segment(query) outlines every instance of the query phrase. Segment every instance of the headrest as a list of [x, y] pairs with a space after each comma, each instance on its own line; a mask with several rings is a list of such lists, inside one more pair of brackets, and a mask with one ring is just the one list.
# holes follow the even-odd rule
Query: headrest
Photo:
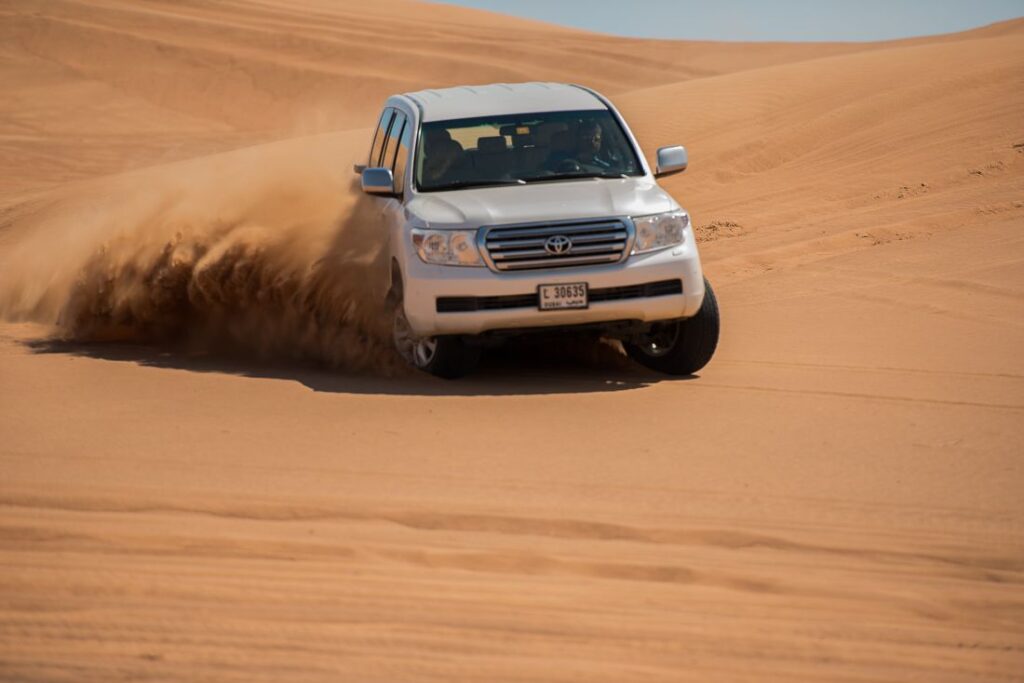
[[551, 148], [555, 151], [569, 151], [573, 146], [573, 139], [571, 131], [567, 130], [562, 130], [554, 134], [551, 139]]
[[433, 143], [436, 144], [441, 142], [450, 141], [452, 138], [450, 132], [444, 128], [428, 128], [424, 130], [424, 135], [425, 141], [429, 144]]
[[533, 135], [526, 134], [524, 135], [518, 135], [513, 138], [513, 146], [517, 148], [533, 147], [536, 146], [536, 141]]
[[567, 129], [567, 124], [563, 122], [556, 122], [548, 121], [537, 126], [534, 132], [537, 140], [537, 145], [546, 146], [550, 144], [553, 136], [559, 131], [563, 131]]
[[432, 147], [425, 149], [426, 157], [432, 159], [455, 158], [461, 155], [463, 151], [462, 147], [456, 140], [447, 140], [435, 143]]
[[477, 147], [480, 152], [489, 153], [507, 151], [507, 145], [505, 137], [501, 136], [478, 137]]

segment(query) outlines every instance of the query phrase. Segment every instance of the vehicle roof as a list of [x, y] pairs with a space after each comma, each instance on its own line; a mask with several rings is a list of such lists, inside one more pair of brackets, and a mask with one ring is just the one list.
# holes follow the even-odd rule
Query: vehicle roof
[[404, 94], [420, 107], [423, 121], [436, 121], [484, 116], [555, 111], [596, 110], [608, 108], [594, 92], [582, 87], [568, 84], [544, 82], [504, 83], [423, 90]]

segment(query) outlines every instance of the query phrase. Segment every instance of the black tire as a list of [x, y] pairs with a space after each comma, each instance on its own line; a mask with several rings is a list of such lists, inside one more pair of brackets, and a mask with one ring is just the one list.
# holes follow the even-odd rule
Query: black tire
[[412, 332], [405, 316], [400, 285], [394, 287], [388, 297], [388, 307], [392, 317], [393, 339], [397, 351], [407, 362], [415, 368], [444, 379], [456, 379], [467, 375], [474, 371], [479, 363], [482, 349], [477, 345], [469, 343], [462, 337], [454, 336], [442, 336], [427, 338], [417, 338]]
[[479, 364], [481, 356], [481, 349], [478, 345], [470, 344], [463, 337], [448, 336], [436, 337], [438, 344], [432, 362], [421, 369], [435, 376], [446, 379], [457, 379], [470, 374], [475, 371]]
[[720, 328], [720, 316], [716, 298], [709, 282], [704, 279], [705, 295], [700, 310], [691, 318], [655, 324], [645, 336], [623, 343], [628, 355], [635, 361], [653, 370], [672, 375], [692, 375], [701, 369], [711, 360], [718, 343]]

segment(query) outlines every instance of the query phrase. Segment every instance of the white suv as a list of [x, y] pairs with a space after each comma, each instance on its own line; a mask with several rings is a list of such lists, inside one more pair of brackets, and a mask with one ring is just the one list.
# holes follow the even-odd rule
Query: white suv
[[672, 374], [692, 374], [709, 362], [719, 338], [719, 314], [713, 292], [703, 275], [689, 216], [656, 182], [654, 177], [684, 171], [688, 161], [684, 147], [661, 147], [653, 174], [627, 125], [608, 99], [585, 87], [550, 82], [462, 87], [406, 93], [388, 98], [375, 133], [366, 165], [357, 165], [363, 191], [384, 198], [383, 215], [388, 224], [390, 263], [388, 310], [392, 316], [396, 348], [413, 366], [442, 377], [459, 377], [474, 369], [483, 345], [515, 334], [587, 331], [621, 340], [630, 357], [649, 368]]

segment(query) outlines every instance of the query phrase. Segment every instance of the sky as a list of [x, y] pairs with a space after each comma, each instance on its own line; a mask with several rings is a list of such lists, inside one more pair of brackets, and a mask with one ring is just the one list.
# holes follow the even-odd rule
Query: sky
[[626, 36], [658, 38], [748, 41], [867, 41], [956, 32], [1003, 20], [1024, 16], [1024, 0], [445, 0], [450, 4], [489, 10], [594, 31]]

